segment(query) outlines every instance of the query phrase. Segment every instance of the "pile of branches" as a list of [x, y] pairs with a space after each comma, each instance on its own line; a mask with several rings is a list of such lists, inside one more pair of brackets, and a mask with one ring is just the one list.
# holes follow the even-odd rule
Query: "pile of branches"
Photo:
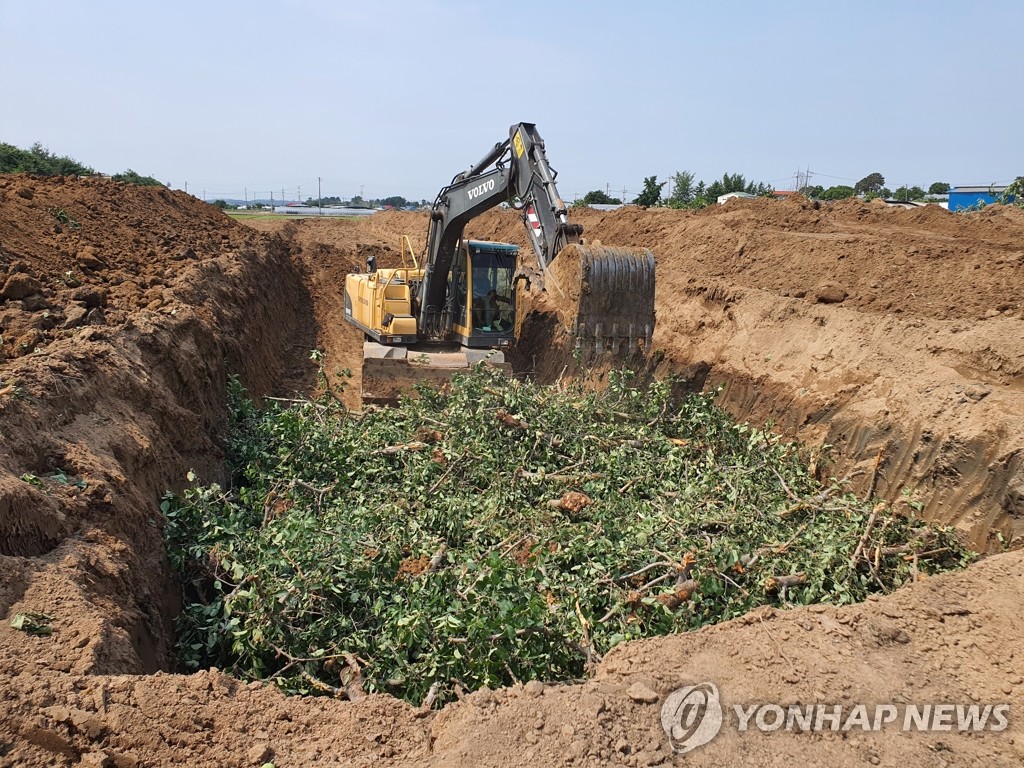
[[534, 679], [577, 680], [612, 647], [626, 640], [692, 629], [736, 617], [762, 604], [852, 603], [928, 574], [962, 565], [970, 558], [951, 531], [921, 524], [909, 496], [895, 506], [859, 499], [840, 484], [816, 480], [819, 458], [763, 429], [736, 423], [705, 394], [673, 399], [670, 381], [638, 389], [626, 373], [615, 375], [602, 393], [526, 383], [480, 369], [440, 390], [426, 388], [397, 407], [356, 414], [330, 398], [255, 408], [235, 382], [230, 393], [233, 414], [229, 461], [236, 476], [231, 488], [197, 487], [163, 500], [170, 557], [185, 586], [186, 608], [180, 618], [181, 658], [191, 668], [215, 665], [246, 679], [274, 680], [287, 691], [354, 697], [384, 691], [418, 704], [441, 704], [465, 691]]

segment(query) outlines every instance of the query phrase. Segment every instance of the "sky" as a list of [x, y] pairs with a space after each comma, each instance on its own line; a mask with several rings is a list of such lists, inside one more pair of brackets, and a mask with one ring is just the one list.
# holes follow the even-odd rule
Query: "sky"
[[292, 199], [324, 196], [431, 199], [455, 174], [474, 164], [519, 121], [536, 123], [566, 201], [598, 188], [635, 198], [647, 177], [689, 171], [709, 182], [727, 172], [791, 190], [797, 171], [811, 171], [810, 184], [850, 184], [877, 170], [890, 186], [1000, 183], [1024, 174], [1024, 94], [1018, 53], [1024, 10], [1020, 0], [897, 2], [691, 2], [680, 0], [501, 3], [482, 0], [279, 0], [151, 2], [0, 0], [0, 66], [5, 74], [0, 113], [0, 141], [26, 149], [36, 142], [107, 174], [131, 169], [207, 199], [280, 196]]

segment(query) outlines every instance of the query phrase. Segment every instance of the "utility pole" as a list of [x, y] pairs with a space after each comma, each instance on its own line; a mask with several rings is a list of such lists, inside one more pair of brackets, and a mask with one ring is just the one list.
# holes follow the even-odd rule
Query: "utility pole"
[[270, 204], [271, 212], [273, 212], [274, 206], [273, 190], [271, 190], [270, 193]]
[[203, 196], [202, 198], [205, 203], [206, 199], [206, 190], [204, 187], [203, 192]]
[[322, 202], [321, 181], [321, 177], [318, 176], [318, 203], [319, 215], [323, 216], [322, 215]]
[[185, 181], [184, 186], [184, 190], [187, 195], [188, 192], [188, 183], [189, 182]]
[[622, 203], [625, 204], [626, 202], [626, 195], [627, 191], [625, 187], [624, 187], [622, 191]]
[[247, 187], [245, 187], [244, 190], [244, 196], [246, 207], [248, 207], [247, 191]]

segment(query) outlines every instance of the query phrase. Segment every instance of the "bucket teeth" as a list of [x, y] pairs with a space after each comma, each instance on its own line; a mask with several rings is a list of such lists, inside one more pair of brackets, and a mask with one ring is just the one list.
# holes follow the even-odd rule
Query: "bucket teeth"
[[584, 350], [592, 350], [596, 356], [610, 351], [613, 355], [628, 354], [650, 346], [654, 328], [655, 262], [653, 254], [645, 248], [619, 248], [603, 246], [578, 246], [580, 285], [578, 310], [573, 329], [577, 339], [577, 346]]

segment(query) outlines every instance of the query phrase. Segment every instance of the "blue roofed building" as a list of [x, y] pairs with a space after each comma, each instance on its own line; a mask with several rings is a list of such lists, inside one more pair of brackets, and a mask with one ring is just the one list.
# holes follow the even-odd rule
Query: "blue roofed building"
[[[949, 211], [955, 211], [976, 208], [983, 204], [988, 205], [995, 203], [1006, 190], [1008, 185], [962, 185], [951, 188], [949, 195]], [[1013, 202], [1015, 196], [1011, 195], [1007, 198], [1007, 202]]]

